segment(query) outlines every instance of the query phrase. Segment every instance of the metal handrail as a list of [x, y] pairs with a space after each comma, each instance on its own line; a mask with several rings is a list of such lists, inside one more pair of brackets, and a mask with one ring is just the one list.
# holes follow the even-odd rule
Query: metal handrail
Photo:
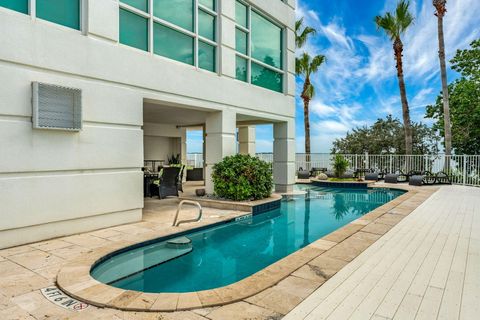
[[[188, 200], [182, 200], [178, 205], [174, 221], [172, 226], [178, 227], [179, 225], [183, 223], [194, 222], [200, 221], [202, 217], [203, 211], [201, 206], [199, 202]], [[177, 222], [178, 217], [181, 209], [184, 204], [189, 204], [195, 206], [199, 209], [199, 214], [197, 218], [193, 219], [181, 220]]]

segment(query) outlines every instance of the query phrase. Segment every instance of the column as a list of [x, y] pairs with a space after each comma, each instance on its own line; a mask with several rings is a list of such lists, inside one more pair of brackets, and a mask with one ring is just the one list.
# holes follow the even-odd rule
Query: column
[[294, 120], [292, 119], [286, 122], [274, 123], [273, 167], [273, 173], [275, 188], [275, 192], [285, 193], [293, 191], [293, 186], [295, 183], [295, 129]]
[[180, 130], [180, 136], [181, 152], [180, 150], [181, 158], [181, 163], [185, 165], [187, 165], [188, 160], [187, 157], [187, 128], [182, 127], [182, 128], [178, 129]]
[[256, 139], [255, 134], [255, 126], [240, 126], [238, 129], [239, 154], [250, 154], [251, 156], [255, 156], [256, 152], [255, 139]]
[[234, 155], [236, 152], [236, 113], [229, 110], [225, 110], [221, 112], [216, 112], [209, 114], [206, 120], [206, 126], [205, 130], [206, 134], [205, 141], [205, 188], [207, 193], [213, 193], [214, 188], [211, 176], [213, 165], [221, 161], [225, 156]]

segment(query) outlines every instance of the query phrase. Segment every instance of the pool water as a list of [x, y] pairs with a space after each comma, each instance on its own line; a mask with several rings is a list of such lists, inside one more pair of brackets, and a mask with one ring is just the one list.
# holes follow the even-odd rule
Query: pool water
[[[245, 278], [341, 227], [401, 195], [404, 191], [385, 189], [364, 189], [326, 188], [298, 185], [297, 190], [307, 191], [307, 195], [299, 195], [289, 200], [282, 201], [280, 208], [239, 221], [232, 222], [186, 235], [192, 242], [193, 250], [181, 254], [167, 262], [156, 265], [152, 262], [160, 244], [156, 244], [138, 248], [114, 256], [101, 263], [93, 269], [92, 276], [98, 280], [120, 288], [154, 293], [167, 292], [187, 292], [205, 290], [225, 286]], [[140, 269], [128, 275], [123, 274], [116, 279], [111, 270], [116, 265], [137, 263], [143, 260], [148, 269]]]

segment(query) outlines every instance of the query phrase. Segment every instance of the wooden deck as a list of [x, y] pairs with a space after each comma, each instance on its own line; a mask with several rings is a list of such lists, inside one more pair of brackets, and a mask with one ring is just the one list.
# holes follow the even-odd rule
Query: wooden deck
[[442, 188], [380, 239], [313, 293], [286, 316], [284, 320], [303, 319], [316, 320], [327, 319], [480, 319], [480, 188], [453, 186], [447, 186]]

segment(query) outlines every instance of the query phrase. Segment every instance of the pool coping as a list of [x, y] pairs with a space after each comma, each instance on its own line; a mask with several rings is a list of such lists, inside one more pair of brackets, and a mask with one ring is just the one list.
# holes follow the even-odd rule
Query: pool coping
[[[126, 241], [120, 242], [96, 249], [92, 252], [74, 260], [60, 269], [56, 279], [57, 286], [67, 294], [81, 301], [100, 307], [107, 307], [126, 311], [165, 312], [180, 311], [225, 305], [247, 299], [269, 289], [317, 259], [327, 258], [343, 247], [352, 236], [357, 237], [356, 241], [362, 242], [364, 238], [372, 238], [376, 240], [363, 243], [365, 247], [359, 252], [351, 253], [348, 259], [356, 257], [364, 250], [380, 238], [381, 234], [375, 233], [375, 225], [381, 224], [383, 230], [379, 233], [384, 234], [431, 196], [439, 188], [414, 188], [404, 185], [393, 185], [382, 184], [370, 186], [374, 188], [387, 188], [408, 191], [402, 195], [338, 229], [248, 277], [230, 285], [209, 290], [185, 293], [147, 293], [116, 288], [100, 282], [91, 277], [90, 272], [92, 267], [107, 257], [134, 246], [138, 246], [146, 241], [154, 242], [161, 238], [171, 238], [217, 225], [230, 222], [232, 218], [211, 224], [206, 224], [198, 227], [184, 228], [179, 233], [177, 228], [167, 228], [162, 234], [152, 238], [140, 239], [134, 242]], [[325, 281], [338, 271], [344, 266], [337, 266], [325, 277]], [[252, 214], [247, 213], [234, 219]]]

